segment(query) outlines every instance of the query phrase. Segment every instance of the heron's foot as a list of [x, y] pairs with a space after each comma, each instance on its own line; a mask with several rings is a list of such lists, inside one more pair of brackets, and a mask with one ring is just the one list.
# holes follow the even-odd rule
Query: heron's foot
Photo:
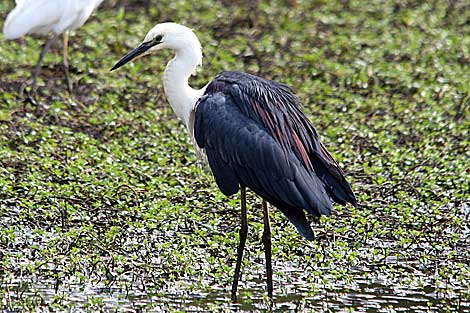
[[28, 88], [28, 84], [27, 83], [23, 83], [20, 88], [19, 91], [19, 97], [23, 99], [23, 104], [30, 104], [36, 107], [38, 103], [35, 98], [36, 98], [36, 89], [34, 85]]
[[231, 294], [231, 299], [233, 303], [237, 303], [237, 293], [235, 292], [234, 294], [233, 290]]
[[67, 89], [70, 95], [73, 96], [73, 83], [68, 72], [69, 71], [66, 71], [65, 76], [66, 79], [65, 80], [67, 87]]
[[73, 93], [69, 93], [69, 102], [72, 107], [77, 110], [84, 110], [86, 107], [86, 105], [81, 102]]
[[36, 94], [36, 89], [37, 91], [36, 85], [34, 82], [30, 84], [30, 82], [26, 81], [20, 85], [19, 91], [18, 89], [19, 97], [21, 98], [25, 98], [33, 96]]
[[36, 107], [38, 104], [38, 102], [34, 99], [36, 98], [30, 94], [28, 95], [23, 99], [23, 103], [26, 104], [30, 104]]

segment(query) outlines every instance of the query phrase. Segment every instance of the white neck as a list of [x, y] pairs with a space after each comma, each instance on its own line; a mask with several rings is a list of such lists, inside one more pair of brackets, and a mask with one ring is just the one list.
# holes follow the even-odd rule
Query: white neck
[[180, 119], [182, 119], [186, 127], [191, 131], [189, 123], [191, 111], [193, 110], [197, 100], [203, 95], [204, 89], [196, 90], [189, 86], [188, 81], [189, 77], [193, 73], [200, 62], [200, 57], [198, 58], [197, 52], [188, 45], [188, 48], [177, 50], [174, 58], [168, 63], [163, 76], [164, 89], [169, 102], [175, 113]]

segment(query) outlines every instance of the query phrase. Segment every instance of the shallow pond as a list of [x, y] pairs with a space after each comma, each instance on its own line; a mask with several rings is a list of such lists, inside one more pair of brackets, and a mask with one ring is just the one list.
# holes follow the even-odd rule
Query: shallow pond
[[130, 312], [146, 310], [159, 311], [183, 311], [187, 312], [230, 311], [242, 312], [263, 311], [284, 312], [327, 311], [336, 312], [348, 310], [358, 312], [443, 312], [470, 312], [470, 301], [467, 291], [454, 289], [450, 295], [449, 291], [439, 292], [433, 287], [413, 288], [409, 286], [394, 287], [375, 281], [356, 280], [353, 288], [342, 289], [339, 285], [336, 291], [332, 285], [327, 286], [328, 292], [319, 288], [313, 293], [310, 287], [298, 280], [292, 285], [283, 285], [276, 282], [275, 296], [272, 301], [267, 298], [262, 287], [264, 283], [263, 279], [259, 278], [240, 284], [239, 303], [233, 303], [230, 299], [229, 287], [215, 286], [208, 290], [188, 290], [188, 282], [174, 282], [159, 293], [149, 293], [137, 290], [124, 290], [120, 288], [97, 287], [89, 285], [80, 285], [56, 286], [54, 282], [48, 281], [23, 284], [10, 284], [2, 301], [3, 308], [7, 310], [18, 306], [31, 307], [54, 307], [55, 302], [60, 309], [92, 311], [96, 310]]

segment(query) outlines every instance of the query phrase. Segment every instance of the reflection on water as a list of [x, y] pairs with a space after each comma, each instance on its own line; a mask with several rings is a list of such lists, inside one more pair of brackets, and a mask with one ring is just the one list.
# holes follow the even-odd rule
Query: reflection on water
[[328, 311], [336, 312], [351, 309], [360, 312], [388, 312], [392, 311], [411, 312], [447, 311], [464, 312], [470, 312], [470, 301], [459, 296], [466, 293], [462, 290], [455, 290], [453, 295], [441, 294], [431, 287], [422, 287], [419, 291], [415, 288], [392, 288], [376, 282], [356, 282], [354, 290], [319, 290], [315, 292], [306, 292], [308, 286], [278, 286], [277, 294], [272, 303], [266, 297], [263, 289], [250, 286], [264, 286], [258, 281], [253, 281], [240, 288], [240, 304], [231, 304], [229, 290], [218, 286], [212, 286], [211, 290], [190, 292], [183, 288], [179, 292], [177, 287], [173, 288], [169, 287], [170, 292], [150, 294], [133, 290], [128, 291], [117, 288], [97, 288], [89, 285], [71, 286], [64, 288], [55, 286], [52, 282], [29, 284], [12, 284], [7, 288], [9, 292], [4, 298], [2, 304], [3, 308], [12, 308], [11, 304], [18, 304], [26, 299], [31, 303], [52, 303], [57, 296], [68, 308], [85, 309], [100, 308], [106, 310], [117, 309], [131, 312], [149, 309], [156, 311], [181, 310], [187, 312], [225, 311], [249, 312], [254, 310], [279, 312]]

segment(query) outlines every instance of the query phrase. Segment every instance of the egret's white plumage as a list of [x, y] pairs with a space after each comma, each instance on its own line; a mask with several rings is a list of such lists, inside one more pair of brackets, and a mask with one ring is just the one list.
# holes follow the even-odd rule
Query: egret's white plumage
[[19, 38], [27, 34], [45, 34], [52, 33], [55, 35], [46, 42], [40, 54], [33, 76], [32, 91], [34, 92], [38, 75], [42, 61], [46, 52], [56, 40], [60, 34], [64, 33], [64, 41], [63, 50], [65, 74], [67, 82], [68, 90], [72, 91], [72, 84], [69, 77], [68, 66], [68, 39], [66, 31], [75, 29], [83, 25], [93, 12], [103, 0], [16, 0], [16, 7], [11, 11], [7, 17], [3, 27], [3, 32], [6, 39], [14, 39]]
[[73, 30], [83, 25], [93, 12], [103, 0], [16, 0], [16, 6], [9, 14], [4, 24], [3, 30], [5, 38], [10, 39], [15, 39], [23, 36], [27, 34], [46, 34], [52, 32], [56, 34], [60, 34], [67, 30]]

